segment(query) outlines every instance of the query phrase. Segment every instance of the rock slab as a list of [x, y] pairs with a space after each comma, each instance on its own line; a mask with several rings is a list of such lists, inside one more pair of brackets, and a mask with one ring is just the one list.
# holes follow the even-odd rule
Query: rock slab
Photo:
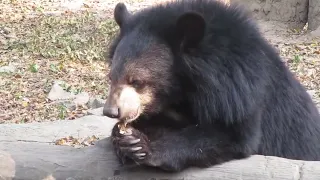
[[320, 30], [320, 1], [318, 0], [309, 0], [309, 4], [308, 21], [308, 28], [313, 31], [318, 29], [319, 28]]
[[[275, 0], [277, 1], [271, 0], [230, 0], [231, 3], [236, 2], [244, 5], [248, 10], [252, 12], [253, 16], [257, 18], [257, 19], [261, 19], [269, 21], [276, 21], [284, 23], [288, 25], [293, 28], [302, 28], [308, 20], [308, 7], [309, 9], [308, 2], [310, 0]], [[318, 0], [313, 0], [316, 1]]]
[[0, 124], [0, 142], [17, 142], [52, 143], [57, 139], [62, 138], [68, 136], [72, 136], [78, 138], [83, 138], [94, 135], [98, 137], [106, 137], [110, 136], [111, 130], [110, 130], [117, 121], [117, 120], [101, 116], [89, 115], [91, 116], [85, 116], [76, 120], [62, 120], [50, 122], [45, 122], [37, 123], [37, 122], [25, 124]]
[[189, 180], [214, 180], [272, 180], [320, 180], [320, 162], [309, 162], [297, 161], [274, 157], [257, 156], [253, 156], [248, 159], [233, 161], [209, 168], [199, 169], [201, 168], [190, 168], [179, 173], [168, 173], [154, 169], [135, 166], [137, 165], [123, 166], [120, 165], [113, 153], [109, 138], [101, 140], [94, 146], [78, 149], [70, 147], [56, 146], [40, 143], [1, 143], [0, 154], [0, 179], [31, 180], [51, 179], [64, 180], [103, 180], [148, 180], [152, 179]]
[[[163, 179], [174, 180], [230, 180], [269, 180], [273, 179], [278, 180], [320, 180], [320, 162], [291, 160], [277, 157], [260, 156], [256, 155], [246, 159], [229, 162], [209, 168], [190, 168], [179, 173], [166, 173], [152, 168], [140, 167], [135, 165], [121, 166], [114, 154], [109, 138], [111, 130], [116, 121], [105, 117], [92, 115], [71, 121], [66, 120], [54, 122], [22, 124], [0, 125], [0, 180], [76, 180], [158, 180]], [[54, 139], [75, 134], [80, 131], [79, 136], [82, 137], [96, 135], [103, 139], [97, 142], [95, 145], [77, 149], [70, 146], [58, 146], [51, 143]]]

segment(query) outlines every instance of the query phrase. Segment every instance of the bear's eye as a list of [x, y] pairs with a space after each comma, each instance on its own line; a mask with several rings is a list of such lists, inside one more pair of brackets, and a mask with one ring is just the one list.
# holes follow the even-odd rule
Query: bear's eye
[[133, 79], [129, 81], [129, 84], [133, 87], [137, 89], [140, 89], [144, 87], [145, 83], [143, 81], [135, 79]]

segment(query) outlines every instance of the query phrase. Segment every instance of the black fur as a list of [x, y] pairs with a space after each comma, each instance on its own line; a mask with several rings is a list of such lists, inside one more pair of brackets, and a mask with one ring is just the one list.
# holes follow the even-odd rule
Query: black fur
[[[119, 135], [117, 126], [113, 129], [112, 136], [116, 151], [121, 159], [126, 157], [139, 163], [172, 171], [179, 171], [190, 166], [207, 167], [232, 160], [245, 158], [255, 154], [305, 160], [320, 160], [320, 119], [318, 111], [304, 87], [295, 79], [293, 75], [284, 64], [275, 50], [262, 36], [257, 28], [255, 23], [239, 6], [233, 5], [227, 7], [215, 1], [203, 0], [182, 0], [145, 9], [132, 15], [121, 22], [121, 30], [110, 49], [111, 67], [111, 76], [115, 79], [121, 75], [123, 67], [131, 60], [136, 64], [142, 64], [153, 73], [148, 87], [155, 92], [155, 103], [151, 106], [160, 108], [148, 108], [141, 117], [132, 124], [132, 133], [127, 135]], [[164, 47], [163, 51], [168, 56], [146, 59], [138, 59], [145, 53], [156, 53], [148, 49], [152, 45]], [[171, 110], [184, 119], [171, 117], [167, 112]], [[132, 141], [140, 138], [140, 142]], [[136, 149], [132, 147], [142, 147]]]

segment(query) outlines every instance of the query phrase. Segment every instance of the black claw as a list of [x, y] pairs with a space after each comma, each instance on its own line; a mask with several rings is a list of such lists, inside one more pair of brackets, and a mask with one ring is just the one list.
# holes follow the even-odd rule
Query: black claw
[[130, 129], [132, 130], [127, 133], [123, 134], [117, 133], [112, 134], [113, 138], [113, 144], [117, 152], [117, 154], [120, 160], [124, 165], [126, 158], [128, 158], [138, 163], [142, 163], [143, 164], [149, 152], [149, 142], [147, 137], [138, 130], [134, 129]]

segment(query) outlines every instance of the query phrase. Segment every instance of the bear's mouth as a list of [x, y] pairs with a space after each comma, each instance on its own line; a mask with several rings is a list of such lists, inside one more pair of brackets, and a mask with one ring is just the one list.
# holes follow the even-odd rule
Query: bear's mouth
[[126, 122], [124, 123], [129, 123], [135, 121], [140, 115], [140, 108], [137, 108], [137, 111], [129, 114], [130, 115], [122, 119], [122, 121]]

